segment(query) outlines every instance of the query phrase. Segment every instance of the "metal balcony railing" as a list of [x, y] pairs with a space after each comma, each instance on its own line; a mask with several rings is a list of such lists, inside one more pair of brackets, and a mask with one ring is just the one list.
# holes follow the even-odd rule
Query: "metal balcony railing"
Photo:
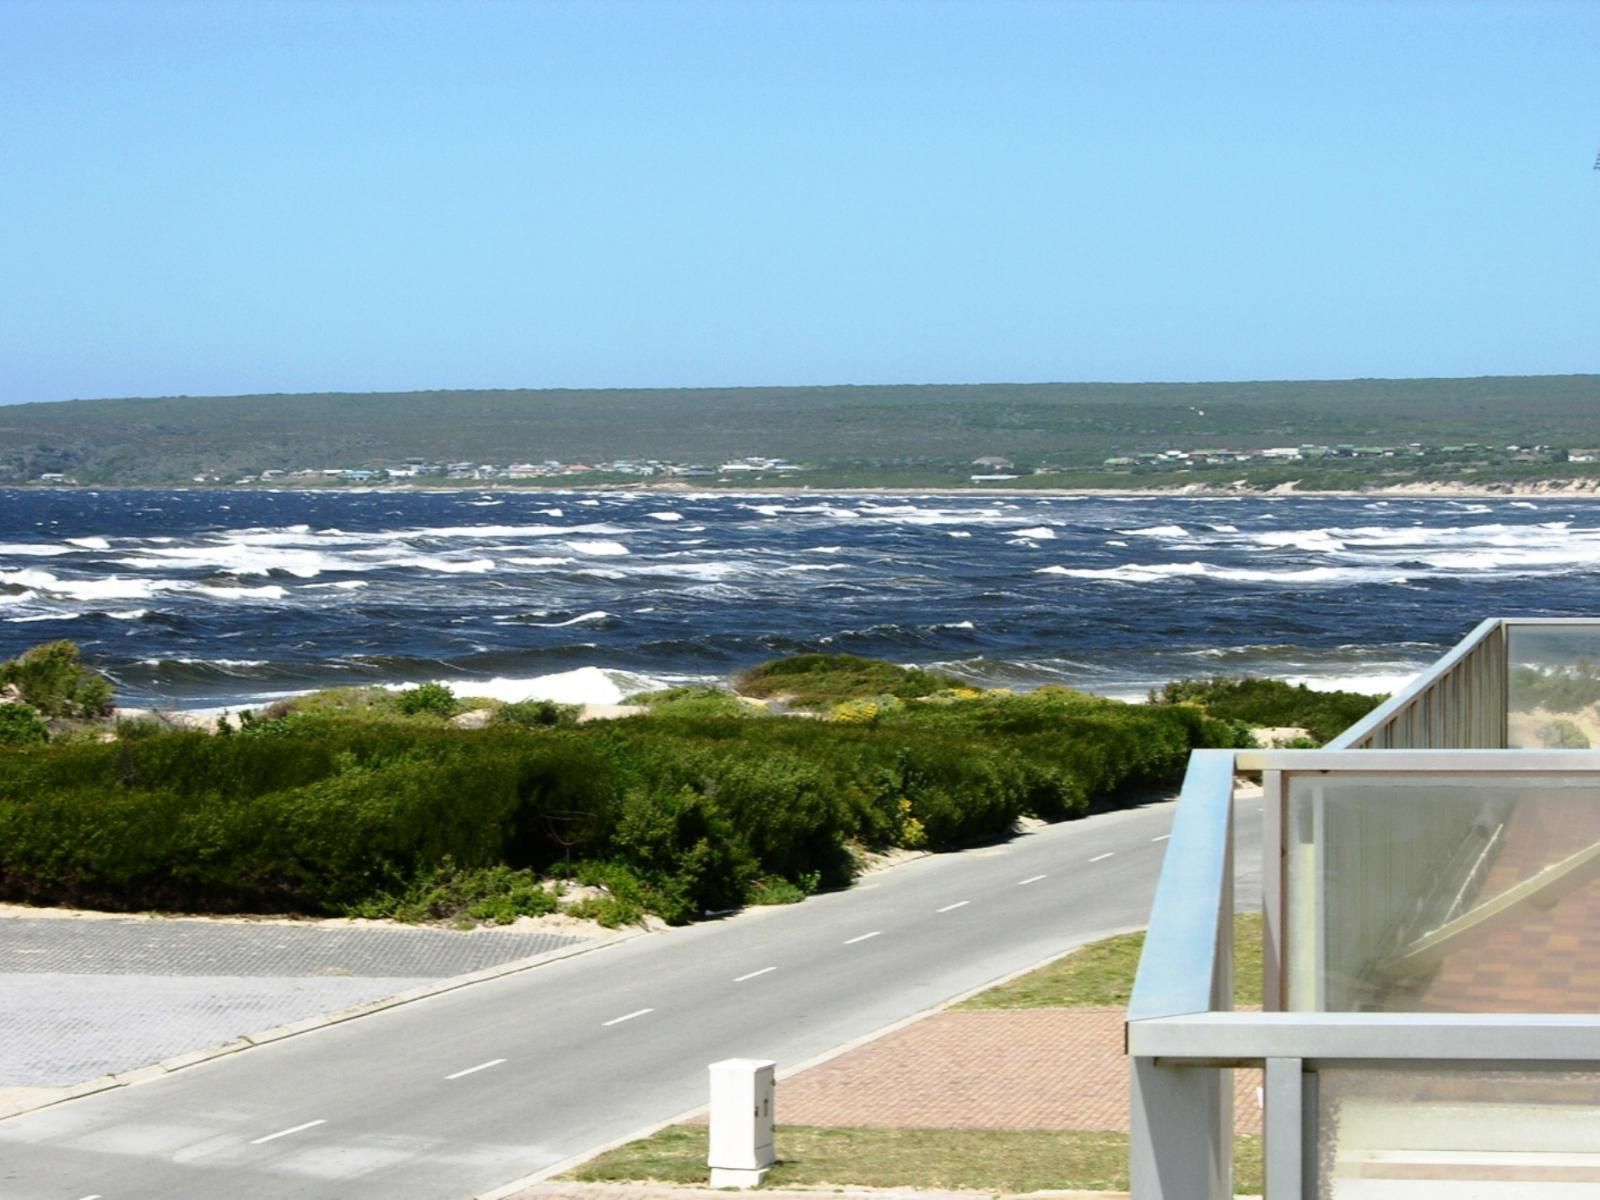
[[[1231, 1069], [1262, 1066], [1266, 1197], [1555, 1197], [1600, 1194], [1600, 755], [1586, 747], [1592, 732], [1600, 744], [1600, 676], [1588, 665], [1589, 646], [1600, 660], [1600, 621], [1488, 621], [1413, 684], [1322, 751], [1197, 751], [1184, 781], [1125, 1027], [1132, 1077], [1131, 1176], [1135, 1200], [1218, 1200], [1232, 1194]], [[1259, 773], [1263, 790], [1264, 1012], [1231, 1012], [1233, 956], [1233, 785], [1236, 772]]]

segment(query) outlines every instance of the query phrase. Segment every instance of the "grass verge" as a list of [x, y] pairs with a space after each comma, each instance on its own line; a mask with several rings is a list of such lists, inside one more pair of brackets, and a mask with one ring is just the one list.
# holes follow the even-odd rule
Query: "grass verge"
[[[1093, 942], [1050, 964], [967, 999], [955, 1007], [965, 1009], [997, 1009], [1079, 1007], [1111, 1008], [1127, 1006], [1144, 940], [1143, 931]], [[1262, 918], [1258, 913], [1235, 917], [1235, 1007], [1260, 1007], [1262, 996]]]
[[[1118, 1132], [1092, 1132], [831, 1128], [785, 1125], [776, 1132], [780, 1159], [767, 1180], [770, 1187], [813, 1186], [905, 1187], [1018, 1192], [1071, 1189], [1125, 1191], [1128, 1187], [1128, 1135]], [[582, 1165], [563, 1178], [586, 1182], [650, 1182], [702, 1186], [706, 1180], [707, 1128], [701, 1125], [678, 1125], [606, 1153]], [[1261, 1138], [1246, 1134], [1235, 1139], [1235, 1187], [1241, 1193], [1261, 1192]]]

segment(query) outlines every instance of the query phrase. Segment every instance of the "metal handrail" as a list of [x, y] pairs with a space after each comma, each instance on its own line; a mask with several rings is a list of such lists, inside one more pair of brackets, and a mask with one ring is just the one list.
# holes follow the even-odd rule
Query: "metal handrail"
[[1233, 750], [1201, 750], [1193, 753], [1182, 787], [1128, 1010], [1129, 1021], [1214, 1010], [1224, 978], [1231, 996], [1231, 955], [1225, 963], [1218, 931], [1231, 924], [1231, 870]]

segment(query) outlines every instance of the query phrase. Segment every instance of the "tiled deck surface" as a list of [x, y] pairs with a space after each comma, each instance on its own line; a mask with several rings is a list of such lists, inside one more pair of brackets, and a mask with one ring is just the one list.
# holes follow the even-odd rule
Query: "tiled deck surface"
[[[1460, 947], [1447, 955], [1431, 975], [1392, 990], [1383, 998], [1383, 1009], [1443, 1012], [1593, 1012], [1600, 1001], [1600, 866], [1600, 861], [1534, 901], [1502, 915], [1461, 940]], [[1600, 835], [1591, 806], [1560, 796], [1523, 798], [1507, 820], [1500, 846], [1473, 903], [1482, 904], [1592, 844]]]

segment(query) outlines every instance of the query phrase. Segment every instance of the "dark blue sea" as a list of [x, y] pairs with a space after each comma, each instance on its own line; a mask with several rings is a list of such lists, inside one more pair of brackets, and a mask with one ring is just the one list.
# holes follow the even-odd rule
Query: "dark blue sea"
[[771, 657], [809, 651], [843, 651], [941, 668], [987, 685], [1063, 684], [1126, 698], [1180, 675], [1258, 673], [1320, 685], [1389, 690], [1488, 615], [1574, 615], [1600, 612], [1600, 502], [1567, 499], [1231, 498], [639, 493], [0, 490], [0, 657], [55, 638], [71, 638], [118, 683], [121, 703], [197, 708], [242, 705], [329, 685], [443, 680], [465, 693], [609, 701], [646, 686], [719, 677]]

